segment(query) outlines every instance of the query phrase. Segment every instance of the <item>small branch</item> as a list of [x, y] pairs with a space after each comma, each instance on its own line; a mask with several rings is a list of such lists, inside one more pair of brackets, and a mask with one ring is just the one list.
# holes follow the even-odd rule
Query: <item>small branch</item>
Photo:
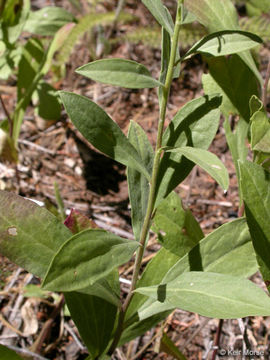
[[216, 358], [217, 352], [219, 348], [220, 340], [222, 329], [223, 324], [224, 320], [220, 318], [217, 331], [214, 344], [214, 348], [212, 356], [212, 360], [215, 360]]
[[45, 323], [37, 339], [33, 345], [31, 346], [31, 350], [35, 353], [40, 353], [43, 344], [47, 338], [51, 329], [51, 328], [56, 317], [59, 313], [61, 310], [65, 300], [64, 301], [64, 296], [65, 295], [61, 294], [59, 302], [57, 304], [51, 314], [49, 318]]
[[2, 97], [0, 93], [0, 99], [2, 107], [6, 116], [8, 120], [9, 126], [9, 136], [12, 137], [13, 131], [13, 122], [9, 113], [6, 107]]
[[262, 99], [264, 107], [266, 108], [267, 104], [267, 90], [270, 77], [270, 58], [269, 58], [266, 74], [265, 80], [262, 88]]

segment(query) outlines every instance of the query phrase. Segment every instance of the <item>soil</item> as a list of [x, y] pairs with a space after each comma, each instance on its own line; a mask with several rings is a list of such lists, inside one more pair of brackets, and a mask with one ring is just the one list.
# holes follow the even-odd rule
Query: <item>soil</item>
[[[95, 221], [99, 227], [110, 230], [124, 237], [132, 238], [127, 182], [124, 167], [100, 153], [89, 144], [75, 128], [63, 111], [60, 122], [46, 123], [37, 117], [32, 106], [29, 106], [22, 127], [19, 144], [19, 162], [17, 166], [7, 163], [0, 163], [0, 188], [15, 192], [19, 195], [46, 203], [46, 206], [56, 206], [54, 184], [57, 182], [66, 210], [75, 208]], [[51, 317], [60, 299], [58, 295], [49, 294], [44, 297], [24, 297], [24, 287], [28, 284], [39, 285], [40, 281], [0, 256], [1, 265], [0, 282], [0, 343], [19, 348], [31, 349], [47, 320]], [[66, 77], [54, 83], [57, 88], [75, 92], [87, 96], [99, 104], [116, 122], [126, 135], [131, 118], [145, 129], [153, 146], [157, 130], [158, 103], [155, 89], [135, 90], [121, 89], [93, 82], [74, 73], [76, 68], [92, 60], [91, 54], [87, 49], [87, 36], [83, 36], [66, 65]], [[230, 190], [225, 194], [212, 178], [203, 171], [196, 167], [186, 179], [176, 190], [182, 198], [185, 207], [189, 207], [201, 226], [205, 234], [236, 217], [239, 206], [238, 191], [235, 169], [225, 139], [223, 129], [221, 125], [210, 150], [219, 156], [229, 171], [230, 179]], [[212, 359], [214, 342], [220, 324], [218, 320], [205, 318], [196, 314], [175, 310], [164, 326], [168, 336], [189, 360]], [[245, 347], [261, 352], [260, 356], [248, 357], [259, 359], [269, 359], [270, 318], [257, 317], [235, 320], [225, 320], [222, 327], [219, 348], [227, 350], [234, 349], [236, 353], [226, 353], [226, 359], [241, 359], [241, 353]], [[61, 309], [53, 320], [49, 334], [39, 353], [47, 359], [68, 360], [83, 359], [87, 357], [87, 352], [72, 321], [65, 311]], [[180, 78], [174, 81], [169, 102], [166, 124], [186, 102], [203, 94], [201, 83], [201, 75], [208, 70], [200, 55], [183, 64]], [[160, 325], [117, 351], [113, 359], [125, 359], [128, 352], [130, 359], [171, 359], [175, 358], [160, 350]], [[117, 41], [112, 47], [108, 56], [126, 58], [140, 62], [147, 66], [154, 76], [158, 76], [160, 61], [160, 50], [144, 43], [132, 44], [126, 41]], [[138, 17], [136, 23], [122, 24], [113, 31], [112, 38], [131, 27], [152, 23], [151, 17], [140, 3], [136, 4], [130, 0], [126, 3], [126, 10]], [[13, 78], [6, 82], [0, 82], [0, 90], [7, 109], [11, 112], [16, 101], [16, 82]], [[265, 74], [269, 52], [265, 47], [261, 52], [260, 61], [260, 71]], [[146, 257], [150, 257], [159, 247], [154, 237], [149, 242]], [[125, 274], [127, 280], [131, 278], [132, 262], [119, 270]], [[70, 1], [60, 0], [53, 2], [71, 11]], [[32, 1], [34, 7], [39, 8], [52, 1]], [[27, 325], [30, 329], [30, 335], [24, 336], [15, 329], [25, 329]], [[255, 274], [253, 280], [263, 287], [260, 275]], [[49, 72], [48, 79], [53, 81], [55, 75]], [[112, 6], [112, 2], [104, 1], [108, 9]], [[0, 108], [0, 119], [6, 116]], [[85, 0], [82, 5], [87, 7]]]

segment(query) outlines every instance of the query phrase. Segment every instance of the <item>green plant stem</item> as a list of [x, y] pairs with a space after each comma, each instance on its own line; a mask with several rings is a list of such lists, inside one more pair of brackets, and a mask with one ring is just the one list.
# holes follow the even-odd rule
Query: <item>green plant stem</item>
[[169, 64], [163, 91], [158, 128], [157, 139], [152, 173], [150, 185], [150, 189], [146, 214], [142, 228], [140, 239], [140, 246], [136, 256], [133, 275], [130, 290], [120, 312], [118, 322], [118, 326], [116, 330], [114, 340], [109, 350], [109, 354], [112, 354], [116, 347], [120, 339], [123, 329], [124, 320], [126, 312], [134, 294], [133, 291], [135, 290], [145, 249], [145, 245], [151, 224], [155, 202], [157, 180], [162, 150], [162, 138], [166, 114], [167, 104], [174, 72], [176, 53], [178, 49], [178, 42], [181, 23], [181, 0], [178, 5], [176, 20], [172, 42]]

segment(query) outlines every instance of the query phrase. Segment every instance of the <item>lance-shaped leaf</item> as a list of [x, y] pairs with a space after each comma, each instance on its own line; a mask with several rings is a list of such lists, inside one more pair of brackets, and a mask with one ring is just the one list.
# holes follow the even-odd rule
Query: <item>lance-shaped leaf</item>
[[166, 29], [167, 32], [171, 35], [173, 34], [174, 26], [174, 24], [171, 16], [168, 10], [167, 9], [163, 4], [161, 0], [142, 0], [143, 3], [148, 9], [152, 14], [159, 24]]
[[61, 27], [68, 23], [74, 22], [75, 19], [74, 16], [63, 8], [59, 7], [50, 6], [44, 7], [38, 11], [30, 12], [29, 16], [24, 27], [24, 30], [33, 34], [45, 36], [51, 36], [55, 34]]
[[[139, 241], [140, 237], [141, 230], [145, 216], [146, 212], [149, 193], [149, 183], [145, 177], [138, 171], [128, 167], [127, 172], [128, 185], [129, 193], [129, 197], [131, 206], [131, 210], [132, 226], [134, 234], [136, 240]], [[142, 159], [143, 164], [147, 169], [150, 174], [152, 171], [153, 153], [154, 155], [153, 149], [146, 134], [142, 128], [137, 124], [131, 121], [129, 130], [128, 134], [128, 138], [130, 142], [136, 149]]]
[[262, 39], [256, 35], [252, 33], [247, 32], [238, 30], [224, 30], [212, 33], [206, 36], [195, 44], [191, 48], [182, 58], [182, 60], [188, 56], [197, 53], [202, 53], [209, 54], [215, 56], [223, 56], [236, 53], [253, 48], [259, 44], [262, 43]]
[[162, 86], [162, 83], [153, 78], [148, 70], [145, 66], [134, 61], [114, 58], [115, 59], [104, 59], [95, 61], [84, 65], [75, 71], [79, 74], [96, 81], [112, 85], [119, 86], [126, 88], [136, 89], [145, 88], [152, 88]]
[[270, 211], [269, 213], [270, 205], [270, 181], [269, 172], [265, 171], [261, 166], [247, 161], [239, 162], [240, 170], [241, 184], [247, 220], [253, 243], [256, 253], [261, 272], [269, 290], [270, 278]]
[[199, 271], [221, 273], [244, 277], [249, 277], [257, 271], [258, 267], [254, 250], [246, 222], [245, 218], [240, 218], [227, 223], [221, 226], [209, 234], [204, 238], [186, 255], [182, 258], [171, 268], [163, 279], [163, 283], [171, 281], [182, 274], [183, 272], [192, 271]]
[[94, 284], [98, 280], [105, 277], [114, 269], [129, 260], [139, 245], [138, 242], [124, 239], [103, 230], [95, 229], [89, 229], [75, 235], [66, 241], [53, 258], [43, 283], [43, 288], [63, 292], [80, 290]]
[[270, 299], [264, 291], [248, 280], [229, 275], [203, 272], [188, 272], [182, 274], [179, 278], [166, 284], [136, 289], [135, 291], [141, 293], [159, 301], [187, 311], [195, 312], [201, 315], [214, 318], [229, 319], [240, 318], [248, 316], [268, 316], [270, 313]]
[[159, 351], [162, 352], [162, 351], [168, 354], [169, 355], [173, 356], [173, 358], [180, 360], [187, 360], [185, 356], [182, 354], [178, 348], [174, 343], [167, 335], [165, 332], [164, 332], [161, 339], [160, 347]]
[[212, 176], [219, 184], [224, 190], [228, 189], [229, 183], [229, 178], [228, 173], [225, 167], [222, 162], [218, 159], [216, 155], [206, 150], [197, 148], [190, 147], [186, 146], [186, 147], [175, 148], [171, 149], [165, 149], [166, 153], [167, 152], [179, 153], [183, 155], [188, 159], [198, 165]]
[[207, 94], [212, 94], [219, 93], [223, 95], [223, 99], [221, 109], [224, 115], [228, 117], [231, 114], [239, 115], [245, 119], [248, 123], [250, 118], [249, 105], [249, 100], [252, 95], [258, 95], [258, 86], [257, 79], [245, 63], [237, 55], [233, 55], [228, 58], [224, 57], [212, 58], [208, 58], [207, 60], [209, 68], [209, 74], [203, 75], [202, 80], [204, 89]]
[[[185, 272], [196, 271], [212, 272], [231, 275], [239, 277], [249, 277], [257, 271], [258, 266], [251, 239], [245, 219], [241, 218], [230, 222], [223, 225], [208, 235], [197, 244], [191, 251], [172, 266], [164, 277], [161, 283], [166, 283], [174, 280]], [[140, 319], [144, 319], [158, 313], [175, 308], [169, 304], [161, 303], [157, 301], [150, 301], [142, 306], [139, 310]]]
[[[50, 212], [31, 201], [14, 194], [3, 191], [0, 191], [0, 253], [5, 256], [18, 265], [37, 276], [43, 279], [53, 258], [59, 249], [72, 235], [68, 228], [63, 224]], [[88, 286], [79, 290], [83, 293], [94, 295], [103, 298], [116, 305], [119, 304], [119, 296], [115, 287], [115, 282], [112, 278], [113, 274], [109, 274], [109, 276], [101, 279], [91, 286]]]
[[[220, 118], [220, 113], [219, 108], [222, 99], [220, 95], [212, 95], [198, 98], [189, 102], [180, 109], [164, 132], [163, 141], [163, 146], [175, 147], [190, 146], [205, 149], [209, 147], [217, 131]], [[181, 154], [173, 153], [165, 153], [161, 161], [157, 184], [158, 189], [156, 202], [156, 206], [181, 182], [182, 182], [192, 169], [195, 164], [185, 158]]]
[[67, 112], [71, 120], [77, 128], [89, 142], [99, 150], [117, 161], [142, 173], [146, 178], [150, 178], [149, 174], [145, 167], [143, 166], [142, 161], [138, 153], [128, 140], [116, 123], [108, 116], [106, 112], [93, 102], [85, 97], [73, 93], [65, 92], [60, 92], [60, 96]]
[[117, 307], [98, 297], [83, 294], [75, 292], [65, 293], [65, 299], [72, 318], [79, 331], [79, 332], [93, 359], [99, 358], [99, 355], [101, 355], [107, 347], [111, 337], [117, 313]]
[[11, 261], [24, 268], [28, 271], [40, 277], [44, 277], [52, 258], [63, 243], [72, 236], [71, 232], [54, 216], [50, 212], [31, 201], [25, 199], [12, 193], [0, 191], [0, 251], [4, 256], [8, 257]]
[[189, 210], [185, 211], [182, 206], [182, 202], [179, 196], [173, 191], [157, 208], [153, 222], [152, 229], [158, 236], [158, 240], [166, 249], [180, 257], [182, 257], [192, 249], [204, 236], [204, 235], [198, 223]]
[[[212, 0], [185, 0], [185, 5], [189, 11], [195, 15], [198, 21], [206, 27], [209, 31], [211, 33], [224, 30], [240, 30], [238, 23], [238, 17], [236, 9], [233, 4], [230, 0], [224, 0], [220, 1]], [[252, 57], [249, 51], [245, 51], [237, 55], [242, 59], [255, 75], [260, 82], [262, 82], [262, 78]]]

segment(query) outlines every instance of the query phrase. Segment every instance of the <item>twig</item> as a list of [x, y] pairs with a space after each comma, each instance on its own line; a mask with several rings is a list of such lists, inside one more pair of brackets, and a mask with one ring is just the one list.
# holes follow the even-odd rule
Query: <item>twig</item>
[[56, 152], [45, 148], [44, 147], [29, 141], [24, 139], [19, 139], [18, 142], [22, 144], [26, 145], [40, 151], [47, 153], [51, 155], [56, 155]]
[[32, 352], [32, 351], [22, 348], [21, 348], [15, 347], [17, 346], [3, 344], [0, 342], [1, 344], [14, 351], [18, 353], [25, 354], [23, 355], [28, 355], [34, 358], [34, 359], [41, 360], [50, 360], [46, 358]]
[[0, 98], [1, 104], [3, 108], [5, 114], [8, 120], [9, 126], [9, 136], [12, 137], [13, 131], [13, 122], [9, 113], [6, 107], [2, 97], [0, 93]]
[[217, 205], [227, 207], [231, 207], [234, 205], [230, 202], [224, 201], [219, 201], [204, 199], [198, 199], [197, 202], [198, 203], [209, 205]]
[[42, 346], [49, 334], [51, 328], [56, 317], [59, 313], [61, 310], [64, 303], [64, 296], [65, 295], [61, 294], [59, 302], [58, 302], [47, 321], [45, 323], [37, 339], [33, 345], [31, 346], [31, 350], [35, 352], [36, 353], [40, 353], [41, 351]]
[[213, 349], [212, 360], [215, 360], [216, 358], [217, 352], [219, 348], [220, 340], [222, 329], [223, 324], [224, 320], [222, 319], [219, 320], [218, 328], [217, 330], [215, 339]]
[[97, 225], [99, 227], [112, 232], [116, 234], [117, 235], [122, 236], [128, 239], [133, 240], [134, 240], [134, 236], [128, 232], [113, 226], [111, 226], [102, 221], [96, 220], [95, 218], [95, 222]]
[[210, 318], [206, 318], [201, 324], [191, 335], [183, 345], [182, 347], [186, 349], [187, 347], [190, 343], [197, 335], [207, 324], [210, 320]]
[[264, 107], [266, 108], [267, 104], [267, 92], [268, 84], [270, 77], [270, 58], [269, 58], [266, 74], [265, 80], [262, 88], [262, 99]]
[[17, 329], [12, 325], [0, 314], [0, 320], [3, 324], [4, 325], [12, 331], [19, 335], [19, 336], [24, 337], [25, 337], [25, 334], [19, 330]]
[[76, 334], [70, 326], [66, 323], [65, 322], [64, 327], [70, 334], [71, 335], [78, 346], [80, 350], [86, 350], [86, 349], [80, 341]]

